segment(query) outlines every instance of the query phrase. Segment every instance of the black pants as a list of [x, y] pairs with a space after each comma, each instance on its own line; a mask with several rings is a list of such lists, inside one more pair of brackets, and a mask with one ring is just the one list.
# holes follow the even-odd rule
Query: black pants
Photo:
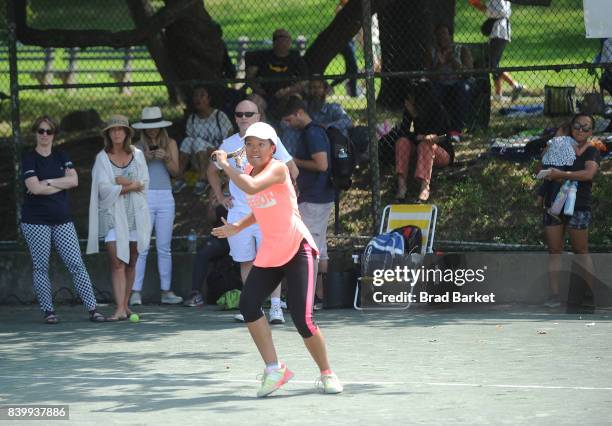
[[314, 251], [304, 239], [297, 253], [289, 262], [282, 266], [266, 268], [255, 266], [251, 269], [241, 294], [240, 303], [240, 310], [246, 322], [254, 322], [263, 316], [262, 304], [277, 286], [283, 277], [287, 277], [287, 298], [294, 324], [301, 336], [305, 338], [313, 336], [317, 329], [313, 321], [312, 312], [318, 264]]
[[227, 239], [221, 239], [209, 236], [205, 241], [203, 246], [198, 251], [194, 263], [192, 274], [192, 291], [199, 291], [201, 290], [204, 297], [208, 294], [206, 280], [208, 276], [211, 261], [219, 259], [229, 254], [230, 248]]

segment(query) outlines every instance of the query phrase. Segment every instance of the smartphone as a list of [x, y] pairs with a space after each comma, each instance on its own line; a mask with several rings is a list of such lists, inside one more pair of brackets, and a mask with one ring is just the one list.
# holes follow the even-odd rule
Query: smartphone
[[153, 151], [158, 149], [160, 147], [157, 145], [150, 145], [149, 148], [149, 150]]

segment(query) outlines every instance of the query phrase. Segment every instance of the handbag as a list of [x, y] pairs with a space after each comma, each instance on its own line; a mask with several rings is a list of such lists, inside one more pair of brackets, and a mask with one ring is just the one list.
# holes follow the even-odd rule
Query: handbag
[[490, 36], [491, 33], [493, 29], [495, 22], [499, 19], [495, 18], [488, 18], [482, 24], [480, 29], [482, 34], [487, 37]]
[[602, 93], [597, 91], [596, 86], [598, 86], [598, 78], [596, 74], [593, 81], [592, 91], [585, 94], [583, 99], [582, 104], [580, 109], [582, 113], [586, 113], [592, 115], [600, 115], [604, 113], [605, 107], [604, 101]]
[[544, 107], [544, 115], [549, 116], [567, 116], [575, 114], [575, 94], [576, 86], [550, 86], [546, 85], [544, 89], [545, 98]]

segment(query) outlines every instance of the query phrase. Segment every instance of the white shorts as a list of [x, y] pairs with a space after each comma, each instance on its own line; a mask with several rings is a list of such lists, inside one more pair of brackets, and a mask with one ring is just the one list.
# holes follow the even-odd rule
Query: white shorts
[[[113, 228], [108, 231], [108, 232], [105, 237], [104, 241], [105, 243], [110, 242], [115, 242], [116, 240], [116, 236], [115, 229]], [[129, 232], [129, 241], [134, 241], [134, 242], [138, 240], [137, 236], [137, 232], [138, 231], [134, 230]]]
[[[260, 230], [258, 225], [254, 224], [243, 230], [234, 236], [228, 237], [228, 241], [230, 248], [230, 255], [235, 262], [249, 262], [255, 259], [257, 251], [262, 239]], [[230, 224], [241, 219], [246, 215], [242, 213], [234, 214], [230, 212], [227, 219]]]
[[299, 210], [302, 220], [310, 232], [313, 238], [315, 243], [319, 249], [319, 260], [328, 260], [329, 258], [327, 252], [327, 241], [326, 243], [328, 222], [334, 206], [334, 202], [324, 203], [322, 204], [303, 202], [298, 204]]

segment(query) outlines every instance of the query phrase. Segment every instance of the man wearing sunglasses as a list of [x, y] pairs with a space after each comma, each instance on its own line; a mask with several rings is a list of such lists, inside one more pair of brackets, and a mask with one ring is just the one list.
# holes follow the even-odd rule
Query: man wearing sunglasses
[[[229, 187], [230, 195], [223, 194], [219, 171], [212, 160], [207, 168], [207, 177], [214, 194], [219, 202], [228, 209], [227, 222], [234, 223], [246, 216], [251, 212], [246, 200], [246, 194], [230, 180]], [[242, 281], [245, 282], [251, 267], [261, 240], [261, 235], [258, 225], [254, 224], [241, 232], [229, 238], [230, 254], [235, 262], [240, 263]], [[260, 121], [261, 115], [256, 104], [249, 100], [244, 100], [235, 107], [235, 120], [240, 131], [224, 140], [219, 149], [229, 153], [238, 152], [244, 145], [243, 137], [249, 126]], [[271, 296], [271, 306], [269, 314], [269, 321], [273, 324], [280, 324], [285, 323], [280, 303], [280, 294], [281, 290], [280, 283]], [[288, 167], [293, 181], [297, 178], [298, 170], [293, 160], [281, 142], [277, 140], [275, 144], [276, 150], [273, 157], [278, 160], [284, 162]], [[231, 166], [242, 172], [247, 164], [246, 152], [243, 152], [228, 160]], [[243, 321], [242, 315], [237, 313], [235, 320]]]

